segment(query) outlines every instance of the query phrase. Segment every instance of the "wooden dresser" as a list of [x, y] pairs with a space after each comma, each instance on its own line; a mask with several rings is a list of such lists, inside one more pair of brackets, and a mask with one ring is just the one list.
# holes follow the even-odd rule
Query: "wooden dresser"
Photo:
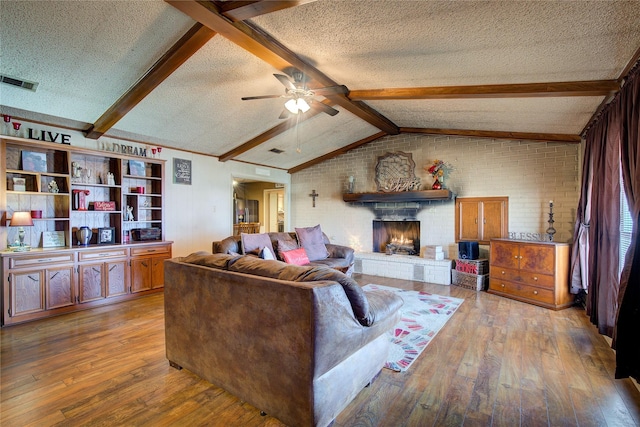
[[572, 305], [574, 296], [569, 293], [569, 279], [570, 245], [562, 243], [492, 239], [490, 249], [490, 278], [488, 292], [502, 296], [556, 310], [566, 308]]

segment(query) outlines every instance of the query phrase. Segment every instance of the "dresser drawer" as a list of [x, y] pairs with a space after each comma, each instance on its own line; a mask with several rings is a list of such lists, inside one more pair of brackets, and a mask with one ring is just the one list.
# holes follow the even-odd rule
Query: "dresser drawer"
[[516, 280], [524, 284], [528, 285], [539, 286], [553, 290], [555, 286], [555, 280], [554, 276], [536, 273], [520, 271], [520, 279]]
[[57, 254], [52, 254], [48, 256], [41, 254], [36, 255], [38, 256], [15, 257], [10, 259], [10, 268], [15, 268], [30, 267], [38, 265], [45, 265], [65, 263], [74, 263], [74, 254], [70, 252], [71, 253]]
[[127, 248], [109, 249], [97, 251], [84, 251], [79, 253], [79, 261], [85, 261], [106, 258], [110, 258], [127, 257]]
[[131, 256], [157, 255], [170, 254], [171, 250], [171, 246], [167, 244], [167, 245], [148, 246], [138, 247], [131, 247]]
[[555, 296], [553, 290], [512, 282], [491, 278], [490, 280], [489, 289], [501, 293], [511, 295], [522, 298], [532, 300], [551, 305], [555, 304]]

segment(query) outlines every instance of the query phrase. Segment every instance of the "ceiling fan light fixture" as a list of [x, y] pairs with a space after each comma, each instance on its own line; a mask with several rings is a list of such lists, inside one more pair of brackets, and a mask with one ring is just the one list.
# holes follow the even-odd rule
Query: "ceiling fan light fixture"
[[299, 98], [297, 101], [297, 108], [303, 113], [307, 112], [310, 108], [309, 104], [302, 98]]
[[285, 108], [290, 112], [293, 114], [298, 114], [299, 108], [296, 100], [294, 99], [289, 99], [285, 104]]

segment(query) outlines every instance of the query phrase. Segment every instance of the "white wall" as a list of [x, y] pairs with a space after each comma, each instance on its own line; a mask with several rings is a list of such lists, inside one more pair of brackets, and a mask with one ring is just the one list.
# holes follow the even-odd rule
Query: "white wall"
[[[511, 141], [411, 134], [403, 134], [395, 136], [389, 136], [292, 175], [292, 227], [320, 225], [333, 242], [352, 246], [357, 250], [372, 251], [372, 221], [375, 217], [372, 211], [362, 206], [352, 206], [342, 201], [342, 193], [346, 192], [349, 176], [355, 176], [355, 192], [376, 192], [375, 169], [379, 157], [389, 152], [401, 151], [411, 153], [416, 164], [415, 175], [422, 180], [423, 188], [429, 188], [434, 180], [422, 169], [436, 158], [452, 164], [454, 169], [444, 184], [459, 197], [509, 196], [509, 231], [520, 233], [542, 233], [547, 229], [549, 199], [554, 201], [556, 241], [565, 242], [572, 238], [575, 214], [579, 196], [579, 159], [580, 145], [523, 141]], [[429, 202], [418, 214], [421, 225], [421, 245], [442, 245], [445, 250], [455, 251], [454, 214], [454, 201]], [[320, 194], [314, 209], [309, 195], [313, 188]]]

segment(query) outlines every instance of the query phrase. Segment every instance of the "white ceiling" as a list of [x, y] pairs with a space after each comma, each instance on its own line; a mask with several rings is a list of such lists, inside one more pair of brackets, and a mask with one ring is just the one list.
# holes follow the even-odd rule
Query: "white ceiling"
[[[558, 82], [618, 79], [640, 47], [640, 1], [345, 1], [321, 0], [253, 17], [248, 24], [262, 29], [331, 80], [353, 91], [367, 89]], [[25, 1], [0, 0], [0, 74], [40, 83], [35, 93], [0, 83], [0, 109], [27, 119], [39, 119], [55, 125], [71, 121], [86, 131], [195, 24], [195, 20], [162, 0], [92, 1]], [[281, 123], [282, 99], [242, 101], [240, 97], [284, 93], [284, 87], [271, 75], [279, 70], [218, 33], [105, 133], [220, 157]], [[579, 135], [605, 97], [601, 96], [466, 99], [362, 100], [398, 127]], [[378, 128], [340, 106], [333, 105], [340, 113], [332, 117], [322, 113], [232, 158], [239, 160], [289, 170], [380, 132]], [[281, 155], [267, 151], [273, 148], [284, 149]]]

